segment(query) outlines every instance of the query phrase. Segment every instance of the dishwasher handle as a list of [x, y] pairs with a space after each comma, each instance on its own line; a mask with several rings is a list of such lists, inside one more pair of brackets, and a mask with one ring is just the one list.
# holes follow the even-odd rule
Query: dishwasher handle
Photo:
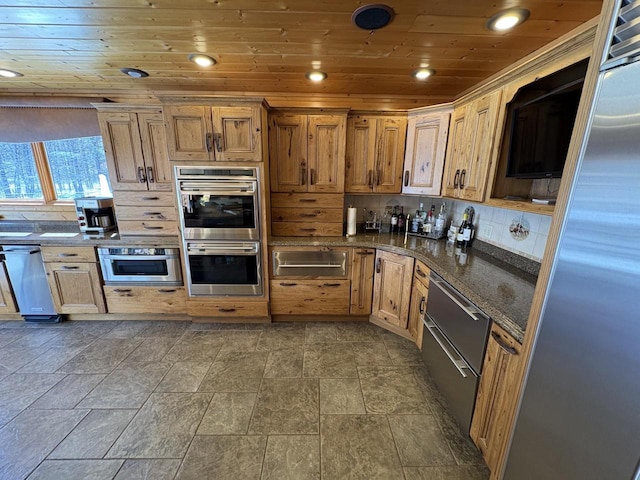
[[37, 248], [29, 249], [4, 250], [0, 251], [0, 254], [7, 255], [5, 254], [26, 255], [30, 255], [38, 253], [41, 251], [40, 248], [36, 247]]
[[446, 281], [438, 279], [430, 278], [430, 285], [434, 285], [442, 291], [448, 297], [461, 309], [475, 321], [479, 321], [480, 319], [478, 315], [485, 315], [473, 305], [468, 303], [461, 299], [459, 294], [450, 287]]
[[423, 324], [436, 341], [447, 356], [459, 372], [463, 378], [467, 378], [468, 376], [464, 369], [471, 370], [471, 368], [462, 358], [456, 359], [450, 348], [446, 344], [448, 340], [440, 338], [441, 333], [435, 323], [429, 319], [426, 314], [423, 318]]

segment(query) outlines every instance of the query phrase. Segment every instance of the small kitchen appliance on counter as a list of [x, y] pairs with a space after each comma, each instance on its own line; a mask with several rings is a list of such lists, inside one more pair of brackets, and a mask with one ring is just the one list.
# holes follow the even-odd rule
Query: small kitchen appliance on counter
[[80, 231], [87, 234], [94, 234], [99, 235], [116, 229], [116, 221], [112, 198], [106, 197], [81, 197], [74, 200]]

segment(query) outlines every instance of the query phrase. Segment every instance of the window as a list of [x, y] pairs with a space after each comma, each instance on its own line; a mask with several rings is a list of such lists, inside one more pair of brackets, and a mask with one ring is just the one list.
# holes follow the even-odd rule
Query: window
[[49, 203], [59, 200], [71, 200], [77, 197], [96, 195], [101, 196], [111, 196], [111, 189], [109, 184], [106, 160], [101, 137], [94, 136], [32, 143], [0, 143], [0, 200], [39, 200]]

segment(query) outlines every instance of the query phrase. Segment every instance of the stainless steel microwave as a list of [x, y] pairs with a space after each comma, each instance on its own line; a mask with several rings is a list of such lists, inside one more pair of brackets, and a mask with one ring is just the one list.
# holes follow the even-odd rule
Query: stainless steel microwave
[[177, 286], [183, 284], [179, 248], [150, 248], [128, 247], [108, 248], [97, 248], [104, 281], [106, 285], [136, 284]]

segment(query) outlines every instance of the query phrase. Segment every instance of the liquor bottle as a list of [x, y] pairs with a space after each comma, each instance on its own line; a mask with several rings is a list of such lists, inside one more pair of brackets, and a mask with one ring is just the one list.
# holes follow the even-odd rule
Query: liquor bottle
[[416, 213], [412, 221], [411, 226], [411, 232], [414, 233], [418, 233], [422, 228], [423, 203], [420, 203], [419, 206], [418, 210], [416, 210]]
[[475, 237], [475, 228], [473, 222], [475, 211], [473, 207], [467, 207], [466, 211], [468, 215], [468, 231], [465, 231], [465, 236], [467, 239], [467, 246], [470, 247], [472, 242]]
[[435, 233], [438, 239], [444, 236], [446, 223], [446, 212], [445, 214], [446, 203], [443, 202], [441, 205], [440, 210], [436, 219], [435, 220]]
[[398, 214], [397, 228], [399, 232], [402, 232], [404, 230], [405, 226], [405, 216], [403, 212], [403, 208], [401, 205], [401, 211], [399, 215]]
[[458, 230], [456, 245], [459, 248], [466, 247], [468, 239], [469, 238], [465, 239], [465, 233], [468, 232], [470, 233], [470, 230], [468, 226], [468, 215], [466, 211], [463, 215], [463, 220]]
[[390, 232], [395, 234], [398, 230], [398, 215], [396, 211], [396, 208], [394, 206], [393, 212], [391, 216], [390, 223]]

